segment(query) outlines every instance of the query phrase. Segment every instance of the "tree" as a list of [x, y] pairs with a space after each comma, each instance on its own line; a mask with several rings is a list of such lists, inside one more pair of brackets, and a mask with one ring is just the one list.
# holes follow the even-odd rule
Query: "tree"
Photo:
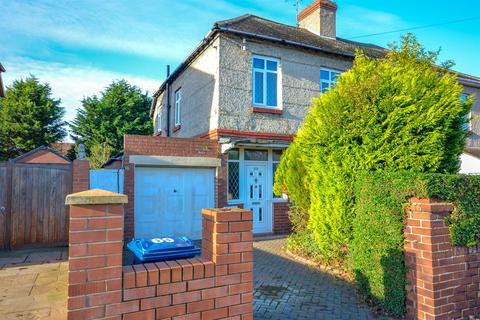
[[24, 79], [14, 81], [12, 85], [6, 89], [6, 93], [5, 98], [0, 99], [0, 159], [4, 160], [16, 157], [35, 148], [43, 145], [47, 146], [53, 143], [61, 141], [66, 135], [63, 118], [65, 112], [64, 108], [60, 105], [61, 100], [52, 98], [51, 88], [47, 83], [41, 84], [37, 78], [31, 76], [23, 80]]
[[99, 143], [95, 144], [91, 147], [89, 160], [90, 164], [90, 168], [94, 169], [98, 169], [102, 168], [103, 163], [104, 164], [110, 159], [112, 148], [108, 143], [104, 142], [103, 143]]
[[151, 100], [146, 93], [144, 95], [138, 87], [131, 85], [124, 80], [112, 82], [102, 93], [100, 97], [94, 96], [83, 99], [82, 104], [82, 108], [77, 110], [77, 114], [75, 119], [70, 125], [72, 132], [72, 137], [76, 143], [84, 143], [87, 153], [90, 153], [93, 146], [98, 144], [106, 143], [112, 147], [112, 153], [117, 154], [123, 151], [123, 136], [126, 134], [151, 134], [153, 129], [152, 122], [149, 116], [149, 112]]
[[275, 192], [287, 191], [294, 203], [308, 209], [309, 217], [308, 229], [312, 232], [322, 256], [328, 259], [343, 259], [347, 255], [352, 233], [352, 221], [355, 217], [354, 206], [354, 187], [355, 179], [359, 173], [373, 171], [389, 171], [404, 170], [414, 172], [456, 173], [459, 169], [459, 157], [463, 150], [467, 134], [464, 128], [472, 102], [472, 98], [463, 103], [460, 98], [462, 88], [453, 72], [435, 66], [439, 52], [427, 52], [411, 34], [403, 38], [400, 46], [394, 44], [384, 59], [370, 58], [357, 51], [353, 68], [342, 74], [333, 88], [317, 98], [295, 140], [283, 157], [276, 175]]

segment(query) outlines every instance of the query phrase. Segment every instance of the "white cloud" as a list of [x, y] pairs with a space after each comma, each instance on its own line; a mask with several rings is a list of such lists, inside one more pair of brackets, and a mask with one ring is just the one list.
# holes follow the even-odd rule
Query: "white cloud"
[[160, 86], [160, 81], [126, 74], [121, 74], [88, 67], [67, 65], [59, 63], [55, 63], [38, 61], [22, 58], [3, 59], [2, 63], [7, 71], [3, 75], [6, 86], [9, 86], [14, 80], [27, 77], [31, 74], [37, 77], [43, 83], [49, 83], [52, 89], [53, 97], [62, 99], [62, 104], [66, 110], [65, 120], [70, 121], [74, 119], [76, 114], [76, 109], [80, 108], [82, 99], [88, 96], [97, 95], [114, 80], [119, 79], [124, 79], [131, 83], [152, 94]]
[[[209, 10], [205, 10], [205, 2], [198, 0], [191, 0], [175, 2], [167, 1], [146, 1], [142, 2], [120, 1], [96, 1], [92, 0], [76, 1], [58, 1], [50, 0], [33, 2], [12, 0], [2, 0], [0, 15], [0, 29], [4, 33], [17, 33], [37, 40], [43, 39], [49, 42], [55, 42], [73, 47], [112, 51], [157, 58], [172, 59], [178, 59], [179, 53], [185, 55], [192, 50], [192, 43], [198, 43], [215, 21], [215, 15], [232, 15], [241, 8], [225, 1], [217, 0], [209, 2], [208, 6]], [[198, 29], [198, 25], [208, 25], [206, 28]]]

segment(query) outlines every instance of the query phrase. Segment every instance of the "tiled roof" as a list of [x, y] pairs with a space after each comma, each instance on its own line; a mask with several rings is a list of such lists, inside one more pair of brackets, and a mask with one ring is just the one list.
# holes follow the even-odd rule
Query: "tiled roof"
[[356, 48], [364, 51], [367, 55], [375, 57], [383, 57], [387, 51], [383, 48], [375, 45], [352, 41], [340, 38], [333, 39], [319, 36], [305, 29], [280, 23], [249, 14], [246, 14], [239, 17], [227, 20], [219, 21], [214, 25], [222, 31], [234, 33], [245, 34], [267, 40], [278, 41], [284, 43], [326, 52], [354, 57]]

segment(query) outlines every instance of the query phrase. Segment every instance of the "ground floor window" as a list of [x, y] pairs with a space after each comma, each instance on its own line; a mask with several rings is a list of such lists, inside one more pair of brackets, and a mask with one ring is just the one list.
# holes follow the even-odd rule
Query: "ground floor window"
[[228, 188], [227, 197], [228, 200], [236, 200], [240, 199], [240, 166], [239, 149], [235, 148], [228, 151], [228, 173], [227, 190]]

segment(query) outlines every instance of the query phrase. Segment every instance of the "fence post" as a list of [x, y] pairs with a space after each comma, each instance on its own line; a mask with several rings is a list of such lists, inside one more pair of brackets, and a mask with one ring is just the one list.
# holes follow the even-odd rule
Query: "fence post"
[[5, 235], [5, 242], [7, 251], [12, 249], [12, 221], [13, 189], [13, 182], [14, 168], [15, 162], [13, 159], [9, 159], [7, 163], [7, 176], [6, 174], [7, 182], [6, 198], [7, 200], [6, 215], [5, 224], [6, 222]]
[[103, 190], [90, 190], [68, 195], [66, 199], [66, 205], [70, 205], [69, 236], [68, 304], [68, 320], [85, 319], [101, 319], [105, 318], [106, 305], [122, 301], [122, 261], [123, 239], [123, 204], [127, 203], [127, 196]]

